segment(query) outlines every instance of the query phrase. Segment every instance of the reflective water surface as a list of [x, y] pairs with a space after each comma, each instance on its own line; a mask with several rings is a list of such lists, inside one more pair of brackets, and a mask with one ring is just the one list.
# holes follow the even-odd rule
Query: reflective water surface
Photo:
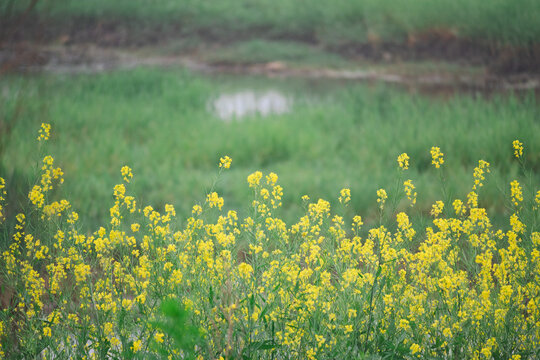
[[222, 94], [213, 101], [211, 105], [212, 110], [216, 113], [219, 118], [225, 121], [229, 121], [235, 119], [240, 119], [247, 116], [266, 116], [276, 114], [283, 114], [291, 111], [292, 104], [292, 100], [277, 90], [269, 90], [262, 92], [258, 92], [251, 90], [244, 90], [232, 93]]

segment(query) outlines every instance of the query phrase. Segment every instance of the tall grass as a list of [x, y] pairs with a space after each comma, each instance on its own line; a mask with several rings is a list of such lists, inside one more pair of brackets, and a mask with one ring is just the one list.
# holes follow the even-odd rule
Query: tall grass
[[[493, 165], [480, 159], [472, 174], [460, 180], [468, 184], [468, 191], [433, 203], [430, 212], [430, 222], [418, 233], [407, 211], [395, 212], [401, 200], [414, 209], [416, 194], [403, 188], [403, 180], [417, 175], [408, 168], [415, 159], [404, 152], [392, 160], [397, 187], [376, 190], [377, 224], [367, 228], [361, 215], [350, 217], [346, 210], [356, 193], [345, 187], [338, 192], [338, 206], [332, 207], [327, 200], [303, 197], [304, 214], [291, 224], [278, 217], [283, 191], [277, 174], [256, 171], [247, 176], [249, 215], [240, 218], [235, 210], [222, 210], [224, 200], [212, 185], [203, 203], [193, 206], [191, 214], [180, 223], [171, 203], [160, 212], [140, 201], [130, 186], [137, 176], [127, 165], [118, 169], [109, 204], [98, 204], [108, 209], [109, 217], [95, 232], [84, 226], [68, 200], [53, 191], [63, 184], [65, 175], [45, 143], [51, 136], [49, 123], [30, 136], [38, 139], [40, 156], [35, 158], [39, 170], [27, 195], [24, 213], [5, 214], [6, 182], [0, 177], [0, 226], [9, 240], [9, 247], [0, 254], [0, 285], [3, 291], [0, 312], [0, 356], [15, 359], [37, 358], [146, 359], [168, 358], [205, 359], [349, 359], [353, 358], [446, 359], [536, 359], [540, 354], [540, 231], [540, 191], [531, 174], [515, 177], [509, 184], [507, 224], [496, 227], [481, 202]], [[447, 192], [445, 172], [451, 152], [443, 153], [439, 147], [431, 147], [429, 160], [431, 182], [441, 181], [443, 195]], [[514, 162], [527, 174], [527, 144], [515, 139], [508, 150]], [[218, 179], [236, 163], [229, 156], [220, 157]], [[5, 226], [7, 217], [14, 226]]]
[[524, 44], [537, 41], [540, 37], [540, 26], [537, 20], [540, 16], [540, 6], [536, 0], [522, 0], [518, 2], [507, 0], [484, 1], [478, 0], [434, 1], [422, 0], [405, 1], [387, 0], [366, 0], [358, 1], [338, 0], [331, 2], [319, 0], [296, 1], [284, 0], [232, 0], [213, 2], [190, 0], [175, 1], [161, 0], [150, 2], [142, 0], [119, 0], [115, 1], [95, 0], [80, 1], [74, 0], [59, 1], [53, 0], [43, 0], [40, 5], [43, 14], [49, 15], [61, 21], [75, 17], [92, 17], [102, 19], [132, 19], [139, 23], [177, 24], [186, 33], [206, 33], [221, 38], [228, 37], [233, 38], [255, 32], [265, 36], [315, 39], [330, 44], [355, 43], [378, 39], [385, 40], [401, 40], [411, 34], [434, 28], [442, 28], [461, 36], [492, 41]]
[[[302, 195], [309, 194], [315, 198], [335, 199], [340, 188], [349, 187], [355, 194], [350, 207], [351, 211], [365, 214], [369, 222], [376, 217], [375, 188], [393, 186], [393, 158], [405, 150], [412, 158], [411, 171], [422, 189], [418, 197], [419, 213], [428, 211], [431, 204], [441, 196], [439, 187], [425, 176], [430, 163], [429, 148], [436, 143], [449, 154], [444, 175], [450, 179], [447, 186], [450, 194], [463, 193], [468, 185], [462, 178], [468, 177], [477, 157], [495, 164], [481, 204], [497, 215], [506, 213], [504, 204], [495, 196], [508, 180], [520, 171], [509, 155], [509, 145], [516, 137], [528, 144], [527, 160], [533, 172], [533, 179], [538, 182], [540, 163], [539, 107], [534, 97], [517, 98], [510, 96], [490, 100], [463, 95], [446, 100], [413, 95], [383, 86], [343, 85], [325, 82], [250, 78], [206, 77], [175, 70], [166, 72], [146, 69], [91, 76], [81, 75], [73, 77], [54, 75], [23, 78], [7, 77], [4, 82], [4, 109], [9, 110], [3, 122], [9, 130], [0, 135], [4, 149], [0, 157], [0, 168], [8, 183], [29, 184], [36, 171], [28, 167], [35, 146], [27, 131], [45, 120], [53, 124], [55, 132], [48, 146], [53, 153], [62, 154], [61, 161], [66, 173], [65, 192], [73, 195], [73, 205], [91, 226], [102, 223], [110, 214], [100, 205], [109, 202], [117, 170], [124, 165], [130, 165], [139, 176], [130, 186], [145, 202], [161, 210], [166, 203], [174, 204], [181, 219], [189, 214], [193, 204], [204, 201], [204, 194], [211, 186], [215, 162], [225, 153], [235, 158], [235, 166], [215, 187], [226, 199], [226, 207], [234, 208], [244, 215], [250, 193], [243, 185], [245, 174], [258, 169], [277, 172], [286, 191], [283, 200], [282, 215], [288, 222], [297, 219], [303, 211], [298, 202]], [[295, 99], [290, 113], [262, 118], [256, 116], [225, 123], [208, 109], [208, 102], [221, 93], [245, 88], [262, 89], [274, 88]], [[10, 192], [14, 199], [9, 203], [15, 210], [26, 196], [27, 190]]]

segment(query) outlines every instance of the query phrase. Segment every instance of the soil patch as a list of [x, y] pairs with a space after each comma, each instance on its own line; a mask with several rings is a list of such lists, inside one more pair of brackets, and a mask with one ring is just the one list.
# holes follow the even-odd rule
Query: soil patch
[[9, 72], [35, 73], [40, 72], [75, 74], [90, 74], [144, 66], [165, 68], [169, 67], [186, 68], [196, 72], [241, 75], [254, 75], [272, 77], [294, 77], [375, 83], [386, 83], [403, 87], [410, 91], [445, 97], [458, 93], [469, 93], [487, 95], [509, 92], [530, 92], [531, 90], [540, 95], [540, 74], [529, 73], [507, 74], [492, 73], [481, 67], [474, 71], [466, 66], [454, 68], [450, 70], [434, 63], [428, 68], [417, 67], [414, 71], [407, 70], [400, 61], [391, 62], [357, 61], [352, 69], [336, 69], [317, 66], [291, 66], [285, 62], [277, 61], [250, 64], [218, 63], [205, 62], [195, 51], [160, 55], [160, 47], [144, 48], [131, 48], [101, 47], [93, 44], [65, 45], [42, 45], [22, 41], [14, 46], [0, 49], [0, 71]]
[[[254, 29], [248, 33], [238, 33], [207, 31], [202, 30], [196, 33], [187, 29], [180, 23], [143, 23], [139, 21], [86, 18], [69, 19], [61, 23], [29, 15], [21, 19], [0, 19], [1, 28], [0, 47], [12, 46], [22, 42], [29, 42], [41, 44], [61, 43], [65, 45], [92, 44], [101, 47], [127, 48], [162, 45], [178, 39], [192, 38], [202, 43], [214, 43], [225, 44], [249, 38], [268, 38], [268, 32], [263, 29]], [[450, 61], [469, 65], [484, 66], [493, 74], [540, 73], [540, 43], [523, 46], [499, 45], [492, 42], [461, 38], [450, 30], [435, 28], [418, 33], [409, 35], [404, 41], [398, 42], [381, 41], [375, 38], [363, 43], [318, 44], [330, 51], [336, 52], [344, 56], [384, 62], [411, 61]], [[317, 43], [316, 38], [292, 34], [288, 37], [280, 36], [279, 40], [293, 40], [310, 43]]]
[[[215, 34], [185, 34], [181, 25], [168, 24], [160, 26], [123, 21], [80, 19], [62, 24], [54, 24], [42, 19], [28, 17], [18, 22], [4, 22], [2, 26], [7, 29], [0, 38], [0, 74], [8, 72], [34, 72], [91, 73], [144, 66], [181, 66], [198, 71], [237, 74], [252, 74], [269, 76], [322, 78], [361, 81], [385, 82], [406, 87], [411, 91], [448, 95], [458, 92], [479, 92], [489, 94], [496, 92], [534, 90], [538, 93], [540, 86], [540, 44], [523, 48], [500, 46], [459, 38], [449, 31], [436, 29], [417, 34], [400, 43], [380, 42], [375, 39], [367, 43], [358, 44], [352, 43], [319, 47], [342, 55], [354, 65], [352, 69], [340, 70], [318, 66], [292, 66], [279, 60], [260, 63], [229, 63], [209, 62], [200, 56], [201, 48], [223, 47], [232, 42], [229, 35], [218, 43]], [[430, 69], [409, 73], [400, 70], [401, 64], [408, 62], [452, 62], [458, 70]], [[180, 40], [183, 45], [174, 51], [162, 51]], [[483, 70], [473, 75], [465, 70], [473, 66]]]

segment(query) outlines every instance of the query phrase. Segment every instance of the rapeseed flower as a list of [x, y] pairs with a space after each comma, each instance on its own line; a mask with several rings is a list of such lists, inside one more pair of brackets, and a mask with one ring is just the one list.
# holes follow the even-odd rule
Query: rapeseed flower
[[339, 202], [345, 205], [351, 200], [351, 194], [350, 189], [346, 188], [345, 188], [340, 191], [340, 193]]
[[134, 341], [131, 348], [134, 353], [138, 352], [141, 348], [142, 346], [142, 342], [139, 338], [139, 340]]
[[410, 346], [410, 350], [413, 355], [420, 352], [421, 350], [421, 349], [420, 345], [419, 345], [415, 343], [414, 343]]
[[407, 170], [409, 167], [409, 156], [405, 153], [400, 154], [397, 159], [399, 167], [403, 170]]
[[518, 140], [514, 140], [512, 144], [513, 145], [514, 153], [515, 157], [519, 159], [523, 154], [523, 143]]
[[232, 161], [232, 160], [229, 156], [225, 156], [220, 158], [220, 162], [219, 167], [225, 169], [229, 169], [231, 165]]
[[217, 207], [218, 207], [220, 211], [222, 207], [224, 203], [224, 202], [223, 198], [218, 196], [217, 192], [213, 192], [207, 195], [206, 203], [207, 202], [209, 204], [210, 208]]
[[4, 202], [6, 198], [5, 181], [1, 176], [0, 179], [0, 223], [4, 220], [3, 207], [3, 202]]
[[388, 198], [388, 196], [385, 190], [384, 189], [380, 189], [378, 190], [377, 191], [377, 203], [379, 203], [379, 206], [381, 210], [384, 208], [384, 205], [386, 201]]
[[412, 180], [409, 179], [404, 182], [404, 191], [407, 197], [410, 202], [410, 206], [412, 207], [416, 204], [417, 192], [413, 191], [415, 190], [415, 186], [413, 185]]
[[123, 166], [121, 169], [121, 173], [123, 180], [128, 184], [133, 177], [132, 169], [128, 166]]
[[50, 133], [51, 125], [47, 123], [43, 123], [42, 122], [41, 127], [39, 130], [39, 134], [37, 140], [40, 141], [44, 140], [45, 141], [49, 139], [50, 135]]
[[511, 187], [511, 200], [514, 206], [518, 206], [523, 200], [523, 195], [522, 191], [521, 186], [517, 180], [514, 180], [510, 183]]
[[[329, 202], [320, 198], [311, 204], [308, 196], [302, 197], [306, 212], [291, 226], [272, 211], [279, 206], [283, 192], [276, 174], [256, 172], [247, 177], [253, 192], [253, 214], [240, 220], [236, 211], [203, 213], [203, 205], [194, 205], [191, 216], [177, 223], [174, 206], [166, 204], [162, 214], [149, 205], [134, 212], [136, 199], [126, 192], [130, 171], [122, 169], [123, 184], [113, 187], [114, 203], [110, 210], [112, 221], [93, 232], [80, 230], [79, 216], [67, 200], [49, 201], [50, 191], [62, 176], [52, 157], [46, 156], [29, 198], [36, 216], [15, 215], [10, 241], [0, 255], [0, 283], [6, 285], [3, 294], [11, 305], [0, 311], [0, 357], [10, 358], [22, 353], [46, 357], [56, 353], [69, 358], [85, 357], [92, 350], [111, 358], [120, 356], [157, 357], [156, 343], [168, 351], [169, 358], [183, 357], [190, 349], [196, 358], [242, 358], [256, 344], [265, 344], [256, 351], [259, 357], [322, 359], [346, 359], [374, 355], [387, 357], [470, 358], [505, 356], [516, 360], [539, 349], [540, 235], [532, 222], [531, 208], [519, 207], [508, 217], [510, 229], [498, 229], [496, 223], [492, 224], [486, 209], [479, 207], [479, 191], [490, 164], [480, 161], [474, 173], [473, 190], [462, 199], [449, 200], [454, 210], [444, 212], [444, 202], [434, 203], [432, 223], [421, 229], [409, 212], [396, 210], [395, 219], [385, 219], [381, 210], [379, 227], [362, 231], [363, 220], [359, 214], [352, 218], [331, 208]], [[184, 353], [174, 349], [171, 335], [154, 326], [158, 305], [167, 298], [186, 308], [188, 321], [205, 335]], [[518, 179], [511, 183], [510, 201], [516, 206], [526, 202]], [[223, 199], [215, 192], [209, 193], [204, 208], [221, 207]], [[417, 195], [411, 180], [402, 183], [409, 201], [414, 204]], [[384, 189], [378, 189], [376, 206], [383, 208], [388, 196]], [[350, 190], [340, 190], [340, 202], [350, 202]], [[540, 206], [540, 192], [533, 194], [533, 206]], [[400, 342], [399, 350], [379, 344]], [[442, 165], [442, 153], [438, 150], [437, 163]], [[509, 351], [504, 344], [520, 344]], [[403, 156], [401, 170], [407, 166]]]
[[256, 171], [248, 176], [247, 180], [250, 187], [255, 187], [260, 184], [259, 183], [262, 177], [262, 173], [260, 171]]
[[444, 203], [441, 201], [439, 200], [434, 203], [433, 205], [430, 214], [434, 217], [438, 217], [442, 212], [444, 208]]
[[238, 269], [239, 273], [242, 278], [247, 279], [250, 277], [253, 272], [253, 270], [252, 266], [244, 262], [243, 262], [238, 265]]
[[477, 190], [478, 187], [482, 187], [483, 185], [483, 180], [485, 180], [485, 178], [484, 174], [490, 172], [489, 168], [490, 164], [484, 160], [480, 160], [478, 165], [474, 170], [474, 181], [473, 190]]
[[444, 154], [441, 151], [439, 147], [435, 147], [435, 146], [431, 148], [432, 164], [438, 169], [444, 162], [444, 157], [443, 159]]

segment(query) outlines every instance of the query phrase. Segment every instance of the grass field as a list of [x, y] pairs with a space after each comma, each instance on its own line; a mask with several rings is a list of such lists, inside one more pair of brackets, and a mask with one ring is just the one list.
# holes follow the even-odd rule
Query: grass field
[[[0, 45], [0, 95], [0, 358], [17, 359], [313, 359], [540, 359], [540, 106], [537, 91], [471, 93], [422, 83], [422, 74], [449, 79], [470, 79], [470, 84], [497, 82], [492, 88], [529, 86], [538, 79], [509, 72], [534, 71], [540, 33], [540, 1], [528, 0], [304, 1], [41, 0], [22, 22], [18, 16], [33, 0], [3, 0], [0, 9]], [[286, 99], [283, 113], [222, 120], [214, 107], [216, 99], [255, 99], [263, 93]], [[411, 80], [395, 87], [373, 81], [351, 81], [301, 77], [337, 68], [409, 76]], [[129, 60], [168, 65], [81, 73], [114, 63], [121, 52]], [[381, 50], [360, 60], [351, 55], [356, 48]], [[189, 61], [214, 72], [195, 72], [179, 66]], [[238, 74], [264, 68], [269, 77]], [[43, 72], [34, 72], [39, 61], [53, 63]], [[476, 60], [469, 59], [470, 48], [482, 47]], [[416, 58], [426, 45], [428, 56]], [[455, 44], [453, 52], [438, 51]], [[235, 76], [219, 72], [239, 70]]]
[[[36, 7], [40, 16], [51, 17], [57, 22], [68, 23], [83, 18], [110, 19], [135, 22], [134, 30], [143, 28], [147, 25], [157, 24], [161, 27], [176, 26], [186, 35], [205, 34], [221, 39], [258, 35], [259, 37], [276, 38], [311, 39], [328, 45], [341, 45], [351, 43], [376, 42], [380, 40], [401, 41], [409, 36], [434, 28], [442, 29], [461, 37], [479, 39], [495, 43], [510, 43], [526, 45], [537, 41], [540, 35], [540, 26], [537, 20], [540, 16], [540, 4], [534, 0], [522, 0], [518, 3], [510, 0], [483, 1], [449, 0], [437, 1], [417, 0], [404, 2], [391, 0], [381, 1], [370, 0], [354, 1], [341, 0], [331, 2], [316, 0], [296, 2], [288, 0], [269, 1], [265, 0], [230, 0], [217, 2], [204, 2], [192, 0], [175, 1], [161, 0], [149, 2], [142, 0], [119, 0], [115, 1], [95, 0], [80, 1], [74, 0], [41, 0]], [[4, 13], [8, 13], [8, 8], [24, 7], [31, 1], [8, 1], [0, 9]]]
[[[0, 186], [0, 234], [3, 248], [0, 257], [0, 356], [12, 359], [155, 359], [164, 358], [207, 359], [349, 359], [353, 358], [446, 359], [536, 359], [540, 353], [540, 231], [540, 191], [538, 187], [538, 108], [534, 97], [498, 99], [494, 102], [462, 96], [441, 101], [382, 87], [353, 86], [346, 88], [310, 83], [249, 78], [203, 77], [182, 71], [139, 70], [96, 76], [11, 77], [3, 89], [4, 110]], [[208, 111], [207, 100], [220, 93], [248, 87], [262, 89], [269, 86], [295, 97], [291, 114], [224, 122]]]
[[[174, 66], [87, 73], [2, 73], [0, 80], [0, 358], [17, 359], [332, 359], [535, 359], [540, 357], [540, 111], [537, 93], [451, 93], [423, 87], [393, 87], [374, 82], [198, 73]], [[158, 43], [157, 48], [130, 49], [132, 55], [177, 56], [176, 62], [189, 50], [195, 60], [244, 69], [284, 65], [296, 71], [331, 68], [391, 71], [375, 60], [361, 64], [333, 49], [362, 44], [400, 44], [404, 49], [427, 34], [471, 40], [471, 44], [503, 49], [508, 43], [531, 52], [528, 61], [534, 61], [533, 50], [540, 37], [540, 1], [454, 1], [320, 1], [260, 0], [244, 1], [42, 0], [25, 21], [38, 24], [29, 30], [51, 34], [60, 58], [78, 65], [103, 53], [85, 45], [88, 37], [113, 35], [111, 41], [95, 44], [126, 50], [125, 31], [146, 37], [142, 45]], [[278, 94], [289, 100], [286, 113], [222, 120], [213, 107], [214, 100], [236, 94]], [[393, 60], [392, 69], [401, 75], [430, 74], [481, 79], [489, 77], [488, 63], [439, 62], [431, 54], [421, 62]], [[15, 31], [13, 51], [33, 57], [43, 52]], [[0, 21], [25, 8], [29, 1], [0, 1]], [[159, 42], [162, 34], [169, 34], [168, 42]]]
[[[68, 195], [91, 227], [103, 222], [109, 215], [102, 205], [111, 203], [111, 189], [118, 180], [118, 170], [125, 165], [132, 166], [136, 176], [131, 186], [141, 200], [161, 210], [166, 202], [175, 205], [181, 219], [187, 216], [195, 203], [202, 202], [215, 177], [217, 162], [221, 156], [230, 155], [234, 161], [231, 171], [218, 182], [217, 189], [225, 197], [225, 208], [234, 208], [242, 212], [251, 193], [246, 187], [246, 176], [254, 170], [275, 171], [285, 189], [282, 216], [289, 221], [295, 220], [303, 212], [299, 200], [303, 194], [326, 199], [335, 204], [340, 188], [350, 187], [353, 195], [349, 214], [362, 213], [368, 220], [376, 217], [376, 189], [395, 187], [396, 156], [406, 151], [411, 158], [410, 176], [422, 189], [418, 197], [418, 213], [428, 212], [434, 200], [441, 199], [440, 184], [427, 180], [431, 146], [439, 146], [448, 155], [443, 173], [448, 179], [448, 196], [464, 196], [472, 180], [472, 170], [480, 158], [492, 163], [493, 167], [481, 199], [482, 205], [500, 215], [505, 214], [505, 204], [499, 200], [500, 189], [508, 192], [508, 182], [520, 172], [509, 151], [513, 139], [519, 139], [527, 145], [526, 160], [533, 172], [533, 180], [538, 182], [540, 165], [540, 136], [539, 109], [534, 96], [485, 99], [462, 95], [447, 100], [415, 95], [380, 85], [353, 85], [345, 87], [340, 82], [254, 78], [208, 77], [177, 70], [167, 71], [141, 69], [93, 76], [46, 75], [31, 77], [7, 77], [3, 85], [4, 126], [0, 164], [9, 183], [16, 187], [32, 178], [28, 165], [35, 162], [35, 144], [28, 131], [43, 122], [51, 122], [56, 133], [47, 146], [47, 150], [56, 154], [67, 176], [61, 192]], [[209, 108], [209, 102], [220, 94], [244, 89], [277, 89], [294, 100], [291, 113], [263, 118], [254, 116], [237, 121], [223, 122]], [[28, 189], [10, 193], [20, 197], [10, 204], [16, 207], [22, 203]]]

